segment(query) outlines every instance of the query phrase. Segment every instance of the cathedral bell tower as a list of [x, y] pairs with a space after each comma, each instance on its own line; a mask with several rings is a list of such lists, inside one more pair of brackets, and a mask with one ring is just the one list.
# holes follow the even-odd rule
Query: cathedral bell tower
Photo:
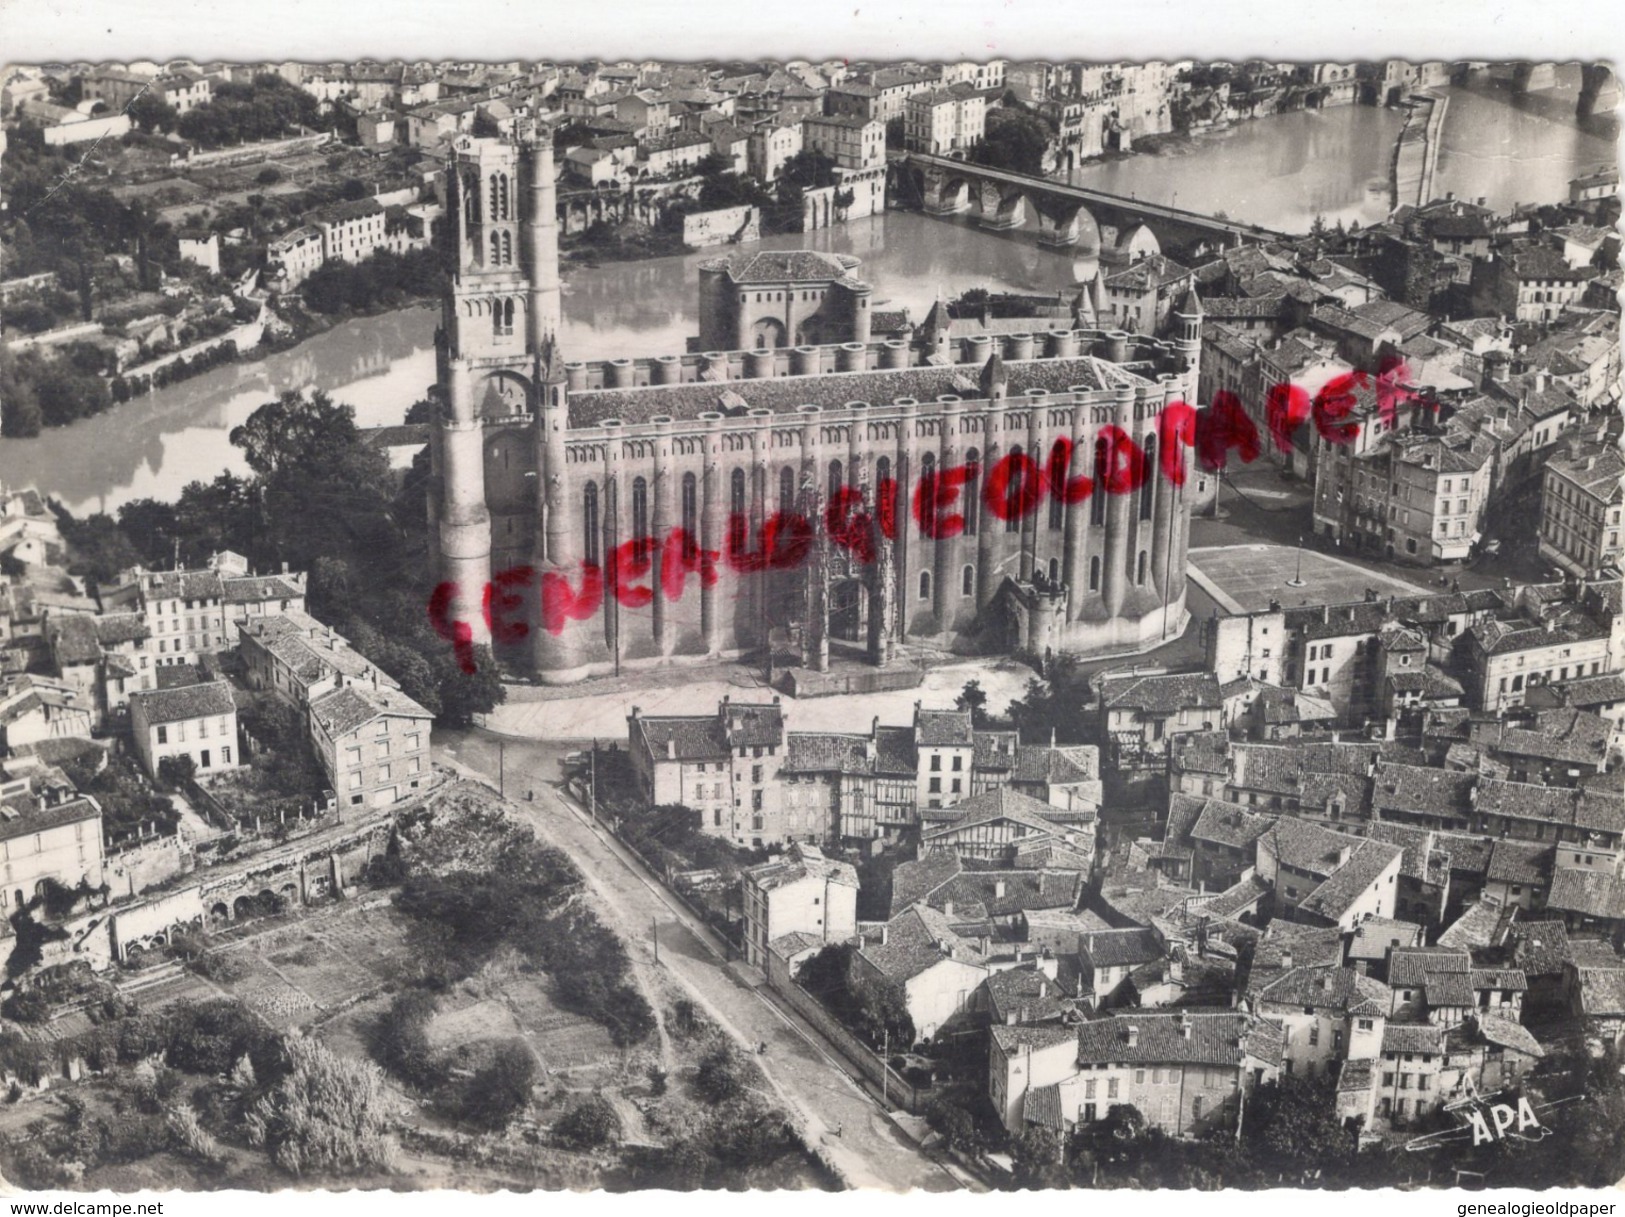
[[[441, 236], [451, 274], [436, 341], [442, 414], [432, 439], [434, 479], [429, 508], [438, 580], [456, 584], [451, 619], [469, 624], [476, 644], [490, 641], [482, 604], [493, 570], [523, 565], [546, 546], [547, 477], [562, 467], [563, 385], [547, 383], [549, 369], [556, 373], [560, 304], [554, 170], [550, 131], [537, 128], [515, 139], [460, 137], [453, 141], [445, 186], [447, 216]], [[549, 400], [558, 425], [557, 464], [541, 420]]]

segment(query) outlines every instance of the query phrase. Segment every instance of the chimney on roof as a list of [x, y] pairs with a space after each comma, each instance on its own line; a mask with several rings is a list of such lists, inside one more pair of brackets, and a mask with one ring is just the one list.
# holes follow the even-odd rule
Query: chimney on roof
[[1192, 1022], [1187, 1012], [1180, 1015], [1179, 1030], [1179, 1034], [1182, 1039], [1188, 1040], [1191, 1038], [1192, 1026]]
[[948, 900], [944, 902], [942, 910], [944, 917], [952, 917], [954, 912], [954, 904], [952, 900]]
[[1006, 1016], [1006, 1024], [1012, 1026], [1017, 1025], [1018, 1013], [1015, 1009], [1011, 1009]]
[[1138, 1026], [1130, 1024], [1126, 1029], [1126, 1037], [1127, 1046], [1131, 1048], [1137, 1047], [1139, 1031]]
[[1283, 971], [1291, 970], [1293, 963], [1293, 954], [1291, 948], [1286, 948], [1281, 951], [1280, 958], [1280, 965]]
[[1048, 994], [1048, 978], [1040, 979], [1038, 996], [1041, 998], [1046, 998]]
[[1330, 605], [1322, 605], [1322, 619], [1323, 623], [1329, 623], [1330, 617]]
[[1006, 880], [1000, 879], [995, 881], [995, 898], [1004, 898], [1006, 894]]
[[889, 924], [882, 924], [880, 931], [880, 944], [883, 946], [887, 944], [889, 933]]
[[665, 742], [666, 759], [675, 759], [675, 742], [674, 737], [668, 736]]

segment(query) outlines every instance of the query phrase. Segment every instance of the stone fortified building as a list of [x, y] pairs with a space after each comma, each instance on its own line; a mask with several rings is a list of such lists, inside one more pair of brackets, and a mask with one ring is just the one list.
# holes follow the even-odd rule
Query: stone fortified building
[[[950, 338], [946, 309], [939, 302], [912, 341], [867, 339], [868, 292], [851, 258], [758, 254], [704, 273], [706, 332], [733, 335], [733, 349], [567, 364], [559, 347], [561, 309], [553, 150], [544, 128], [505, 138], [458, 137], [448, 167], [445, 245], [452, 276], [437, 337], [440, 418], [432, 434], [428, 505], [436, 580], [456, 584], [451, 614], [489, 641], [482, 603], [492, 574], [530, 568], [512, 583], [530, 602], [504, 619], [530, 623], [521, 658], [547, 683], [565, 683], [631, 666], [694, 662], [790, 644], [817, 671], [844, 641], [881, 666], [904, 638], [965, 649], [1134, 653], [1177, 635], [1186, 626], [1185, 569], [1193, 491], [1157, 474], [1157, 414], [1170, 401], [1196, 402], [1202, 306], [1193, 291], [1173, 312], [1164, 337], [1086, 328]], [[1152, 474], [1133, 494], [1095, 495], [1070, 505], [1048, 495], [1032, 513], [1007, 521], [988, 507], [980, 482], [1003, 456], [1026, 453], [1043, 468], [1058, 438], [1073, 443], [1072, 475], [1100, 473], [1105, 427], [1119, 427], [1145, 449]], [[785, 569], [738, 570], [723, 560], [711, 585], [690, 573], [676, 597], [661, 594], [664, 563], [694, 558], [663, 542], [679, 527], [703, 551], [759, 548], [763, 523], [776, 512], [797, 512], [817, 525], [808, 558]], [[894, 539], [873, 526], [873, 561], [827, 540], [823, 508], [844, 487], [873, 503], [888, 478], [899, 486]], [[953, 508], [966, 516], [959, 536], [930, 536], [908, 510], [920, 479], [962, 465], [974, 470]], [[536, 586], [551, 573], [576, 586], [596, 572], [606, 580], [602, 606], [556, 633], [540, 627]], [[614, 595], [616, 572], [653, 595]], [[852, 342], [807, 342], [826, 323]], [[631, 564], [614, 562], [630, 541]]]

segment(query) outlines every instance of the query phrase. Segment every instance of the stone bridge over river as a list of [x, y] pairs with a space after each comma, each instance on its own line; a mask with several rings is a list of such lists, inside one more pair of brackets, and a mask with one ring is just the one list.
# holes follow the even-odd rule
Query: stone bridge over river
[[995, 230], [1021, 228], [1037, 215], [1040, 243], [1086, 256], [1121, 247], [1142, 227], [1150, 231], [1163, 251], [1217, 250], [1286, 235], [1254, 225], [1234, 222], [1165, 205], [1118, 196], [1041, 177], [922, 153], [908, 153], [893, 162], [893, 173], [910, 175], [912, 186], [900, 182], [901, 194], [919, 199], [927, 213], [938, 215], [969, 214], [983, 227]]

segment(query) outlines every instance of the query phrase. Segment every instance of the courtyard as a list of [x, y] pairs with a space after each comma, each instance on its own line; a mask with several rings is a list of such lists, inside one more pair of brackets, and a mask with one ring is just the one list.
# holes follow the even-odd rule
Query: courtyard
[[[1205, 591], [1227, 612], [1240, 613], [1266, 609], [1276, 600], [1284, 607], [1343, 603], [1365, 599], [1370, 588], [1382, 597], [1427, 594], [1427, 587], [1313, 550], [1274, 544], [1255, 544], [1194, 548], [1188, 554], [1190, 579]], [[1291, 585], [1301, 571], [1301, 586]]]

